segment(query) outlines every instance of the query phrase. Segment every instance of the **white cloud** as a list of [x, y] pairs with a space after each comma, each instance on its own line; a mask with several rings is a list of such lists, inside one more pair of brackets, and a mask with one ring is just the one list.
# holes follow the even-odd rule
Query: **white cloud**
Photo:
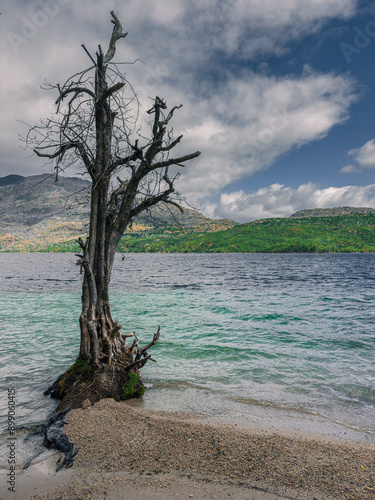
[[365, 143], [361, 148], [355, 149], [350, 150], [348, 153], [358, 164], [360, 168], [366, 170], [375, 169], [375, 140], [373, 139]]
[[[221, 38], [215, 38], [218, 48], [231, 53], [236, 52], [241, 45], [241, 54], [243, 58], [258, 56], [267, 53], [274, 53], [279, 54], [284, 51], [289, 41], [298, 38], [311, 31], [317, 31], [325, 20], [335, 17], [344, 19], [350, 17], [354, 12], [357, 1], [347, 0], [283, 0], [237, 0], [224, 8], [218, 9], [216, 16], [220, 16], [224, 28], [221, 32]], [[214, 2], [216, 11], [219, 2]]]
[[248, 59], [257, 55], [283, 52], [289, 42], [310, 32], [319, 30], [324, 22], [334, 18], [347, 19], [355, 13], [358, 0], [275, 0], [233, 0], [229, 1], [215, 0], [157, 0], [130, 0], [125, 3], [119, 0], [91, 0], [89, 9], [83, 0], [67, 0], [74, 20], [84, 20], [90, 29], [95, 26], [95, 34], [106, 32], [102, 24], [111, 9], [115, 10], [122, 20], [125, 30], [129, 32], [128, 44], [141, 50], [138, 56], [147, 59], [146, 55], [158, 56], [159, 64], [164, 58], [173, 59], [175, 67], [179, 60], [179, 66], [189, 66], [196, 61], [208, 61], [214, 50], [219, 50], [228, 55]]
[[211, 216], [222, 218], [230, 218], [240, 222], [246, 222], [263, 218], [278, 217], [287, 217], [299, 210], [313, 208], [330, 208], [344, 206], [369, 207], [375, 208], [375, 184], [367, 186], [351, 186], [322, 188], [316, 183], [307, 183], [295, 189], [279, 184], [275, 184], [252, 193], [246, 193], [242, 190], [221, 195], [219, 203], [215, 206], [211, 204], [208, 208]]
[[[179, 48], [183, 48], [186, 43], [195, 45], [194, 57], [199, 60], [203, 54], [209, 53], [213, 50], [219, 50], [226, 54], [241, 59], [249, 59], [267, 54], [282, 54], [287, 48], [288, 43], [308, 33], [319, 30], [324, 22], [333, 18], [346, 19], [353, 15], [357, 4], [357, 0], [282, 0], [233, 0], [229, 3], [218, 0], [191, 0], [188, 4], [180, 0], [174, 0], [178, 14], [174, 19], [172, 26], [164, 23], [167, 33], [175, 32], [183, 43]], [[157, 2], [157, 8], [148, 9], [154, 21], [161, 21], [160, 12], [168, 12], [171, 1], [166, 0]], [[132, 3], [132, 9], [139, 15], [144, 16], [144, 2]]]
[[[336, 125], [346, 120], [350, 104], [356, 99], [353, 81], [349, 78], [332, 74], [319, 74], [307, 69], [301, 77], [290, 76], [281, 78], [269, 77], [248, 72], [240, 78], [232, 78], [203, 102], [198, 105], [187, 107], [192, 111], [187, 120], [184, 147], [200, 149], [203, 153], [202, 157], [190, 164], [188, 169], [182, 173], [183, 183], [183, 193], [194, 203], [201, 203], [203, 199], [220, 191], [231, 183], [267, 168], [274, 163], [277, 158], [294, 148], [322, 138]], [[175, 127], [178, 131], [184, 124], [179, 122]]]
[[343, 167], [339, 170], [339, 173], [345, 174], [362, 173], [367, 170], [371, 170], [375, 169], [375, 139], [371, 139], [365, 143], [362, 147], [354, 149], [349, 150], [348, 153], [354, 163], [352, 163]]
[[350, 164], [343, 167], [339, 170], [339, 173], [346, 174], [356, 173], [360, 173], [362, 171], [358, 167], [352, 164]]

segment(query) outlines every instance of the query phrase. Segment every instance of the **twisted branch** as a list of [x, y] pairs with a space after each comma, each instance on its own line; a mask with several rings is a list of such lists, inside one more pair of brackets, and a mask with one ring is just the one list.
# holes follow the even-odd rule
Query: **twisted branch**
[[128, 33], [122, 33], [122, 26], [120, 21], [115, 14], [114, 11], [110, 11], [113, 18], [112, 22], [114, 26], [110, 42], [109, 47], [107, 52], [103, 58], [103, 63], [105, 64], [112, 60], [115, 54], [116, 48], [116, 42], [121, 38], [125, 38]]

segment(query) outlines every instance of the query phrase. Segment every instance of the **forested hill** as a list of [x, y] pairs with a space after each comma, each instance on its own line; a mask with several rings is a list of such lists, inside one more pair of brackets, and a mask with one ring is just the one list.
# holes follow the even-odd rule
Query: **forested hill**
[[[375, 252], [375, 208], [340, 207], [328, 209], [301, 210], [288, 218], [277, 218], [263, 219], [245, 224], [238, 224], [228, 219], [216, 220], [208, 219], [196, 210], [186, 209], [183, 216], [173, 207], [159, 207], [154, 212], [136, 220], [131, 230], [127, 231], [120, 243], [119, 249], [123, 252], [345, 252]], [[79, 252], [77, 238], [86, 234], [88, 218], [87, 191], [89, 183], [79, 178], [62, 178], [56, 183], [53, 176], [46, 174], [40, 176], [0, 178], [0, 251], [30, 251]]]
[[260, 252], [311, 252], [315, 253], [332, 252], [348, 253], [355, 252], [375, 252], [375, 213], [366, 214], [358, 213], [352, 215], [313, 217], [264, 219], [246, 224], [241, 224], [225, 231], [202, 234], [188, 234], [178, 230], [160, 232], [152, 231], [146, 234], [124, 235], [121, 244], [121, 250], [125, 252]]

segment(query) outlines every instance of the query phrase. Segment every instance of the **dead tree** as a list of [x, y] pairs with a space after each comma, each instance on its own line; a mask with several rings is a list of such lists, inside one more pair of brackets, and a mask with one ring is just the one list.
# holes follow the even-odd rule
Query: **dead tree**
[[[146, 112], [150, 115], [149, 136], [145, 137], [137, 128], [138, 102], [134, 93], [129, 95], [125, 92], [130, 86], [119, 69], [119, 65], [112, 62], [118, 40], [126, 37], [119, 19], [111, 12], [114, 27], [107, 52], [103, 54], [100, 44], [94, 60], [84, 45], [82, 46], [93, 62], [92, 66], [68, 79], [63, 85], [47, 85], [59, 93], [56, 102], [56, 118], [50, 117], [29, 131], [27, 141], [37, 155], [55, 162], [56, 175], [69, 166], [81, 164], [91, 178], [90, 211], [89, 233], [86, 241], [79, 240], [81, 251], [77, 262], [84, 274], [80, 323], [81, 338], [79, 358], [80, 362], [63, 375], [53, 387], [53, 394], [60, 399], [71, 392], [71, 386], [77, 385], [76, 399], [110, 397], [121, 398], [131, 372], [137, 374], [139, 370], [151, 357], [147, 351], [159, 340], [160, 328], [146, 347], [141, 348], [135, 335], [132, 344], [127, 343], [127, 335], [121, 335], [121, 326], [112, 317], [109, 298], [109, 287], [117, 244], [135, 216], [159, 203], [173, 204], [181, 208], [174, 197], [176, 174], [171, 174], [171, 166], [178, 166], [200, 155], [199, 151], [182, 156], [171, 157], [171, 151], [181, 142], [182, 135], [174, 138], [169, 126], [174, 114], [181, 106], [175, 106], [167, 114], [165, 101], [156, 96], [150, 109]], [[69, 402], [69, 406], [79, 406], [72, 396]], [[99, 396], [88, 390], [90, 384]]]

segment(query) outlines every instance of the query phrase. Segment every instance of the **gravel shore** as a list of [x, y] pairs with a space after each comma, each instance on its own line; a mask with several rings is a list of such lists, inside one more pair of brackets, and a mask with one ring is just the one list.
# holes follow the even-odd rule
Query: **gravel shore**
[[56, 473], [64, 481], [59, 486], [55, 479], [53, 490], [27, 497], [40, 500], [74, 500], [86, 498], [101, 500], [136, 498], [152, 499], [189, 498], [273, 499], [280, 498], [303, 499], [320, 499], [375, 500], [375, 445], [307, 437], [294, 437], [263, 430], [243, 430], [231, 425], [219, 425], [189, 414], [149, 411], [107, 398], [86, 409], [73, 410], [67, 414], [64, 432], [79, 450], [72, 468]]

